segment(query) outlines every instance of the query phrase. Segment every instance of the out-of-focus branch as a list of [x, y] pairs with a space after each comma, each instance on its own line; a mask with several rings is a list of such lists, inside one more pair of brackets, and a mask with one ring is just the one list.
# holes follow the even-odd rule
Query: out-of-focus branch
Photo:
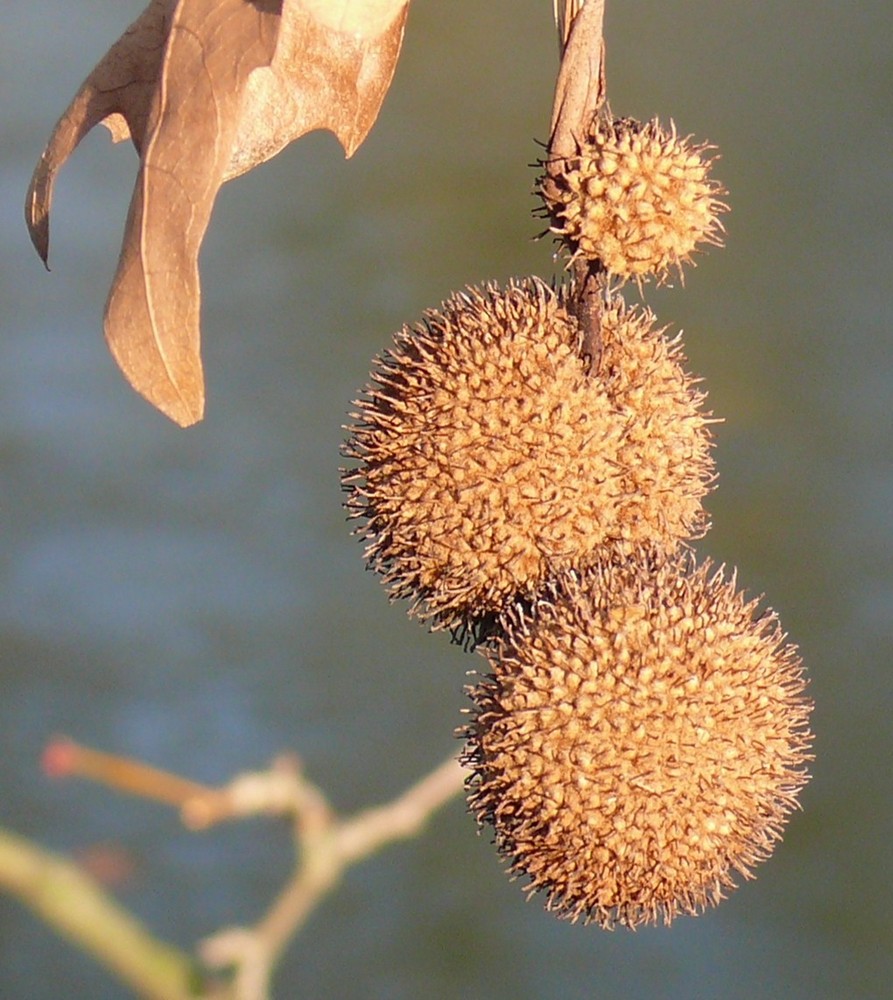
[[415, 836], [432, 814], [456, 795], [463, 788], [465, 773], [455, 759], [450, 759], [390, 803], [363, 811], [354, 817], [342, 820], [335, 818], [319, 790], [305, 782], [296, 819], [299, 862], [293, 877], [262, 920], [252, 929], [236, 928], [223, 931], [206, 940], [201, 950], [203, 961], [212, 966], [236, 965], [235, 997], [239, 1000], [263, 1000], [267, 997], [270, 975], [285, 945], [297, 932], [320, 900], [335, 887], [344, 871], [389, 843]]
[[134, 759], [104, 752], [80, 745], [65, 737], [60, 736], [53, 739], [46, 747], [42, 757], [42, 768], [47, 775], [54, 778], [77, 777], [89, 779], [105, 785], [117, 791], [176, 806], [200, 796], [218, 794], [214, 789], [151, 766]]
[[[53, 776], [79, 776], [103, 783], [116, 790], [155, 800], [179, 808], [183, 824], [196, 831], [229, 819], [260, 814], [286, 816], [293, 822], [297, 857], [295, 871], [267, 913], [254, 927], [224, 929], [200, 945], [202, 963], [213, 969], [234, 969], [232, 982], [225, 992], [213, 994], [237, 1000], [265, 1000], [275, 963], [315, 907], [336, 886], [345, 870], [392, 842], [416, 835], [432, 814], [462, 790], [465, 774], [456, 759], [449, 759], [389, 803], [343, 818], [337, 817], [321, 790], [305, 778], [294, 756], [279, 757], [268, 770], [242, 774], [220, 788], [203, 785], [134, 760], [84, 747], [65, 738], [56, 738], [44, 753], [44, 769]], [[133, 986], [136, 972], [145, 976], [140, 995], [167, 1000], [200, 995], [186, 990], [195, 971], [187, 957], [153, 940], [73, 865], [34, 849], [32, 872], [37, 880], [45, 863], [50, 873], [64, 871], [72, 903], [64, 913], [40, 905], [37, 892], [14, 888], [28, 883], [14, 876], [14, 862], [6, 860], [0, 840], [0, 869], [0, 886], [7, 885], [62, 933], [85, 926], [84, 934], [71, 936], [85, 949], [117, 971], [118, 967], [107, 953], [110, 942], [120, 941], [132, 965], [119, 974]], [[163, 977], [156, 982], [151, 975], [157, 963]], [[93, 910], [105, 915], [94, 921]]]
[[198, 978], [195, 962], [186, 954], [157, 940], [129, 913], [116, 903], [73, 863], [57, 855], [37, 847], [25, 838], [0, 829], [0, 888], [15, 896], [56, 931], [101, 963], [138, 995], [153, 1000], [187, 1000], [195, 997]]

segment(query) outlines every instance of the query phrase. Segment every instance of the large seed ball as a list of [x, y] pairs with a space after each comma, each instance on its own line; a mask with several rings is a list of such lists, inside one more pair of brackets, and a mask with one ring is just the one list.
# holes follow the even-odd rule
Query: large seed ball
[[548, 908], [567, 918], [632, 926], [699, 912], [734, 888], [733, 872], [750, 878], [752, 867], [770, 854], [807, 778], [809, 702], [797, 650], [786, 642], [774, 615], [761, 615], [722, 573], [678, 559], [640, 557], [561, 578], [531, 610], [515, 609], [484, 649], [492, 674], [471, 690], [472, 720], [465, 730], [470, 805], [480, 822], [492, 825], [499, 850], [513, 873], [528, 877], [530, 890], [544, 892]]
[[345, 472], [348, 511], [361, 520], [368, 564], [383, 575], [394, 597], [409, 597], [412, 612], [437, 626], [460, 627], [497, 612], [516, 597], [532, 597], [556, 571], [588, 565], [611, 546], [627, 547], [652, 542], [668, 546], [704, 532], [706, 521], [701, 502], [713, 478], [708, 416], [701, 411], [703, 395], [683, 368], [679, 344], [665, 339], [649, 312], [627, 310], [618, 300], [603, 313], [601, 364], [593, 376], [581, 356], [579, 322], [565, 309], [565, 297], [535, 278], [500, 288], [492, 285], [457, 295], [396, 335], [393, 347], [380, 356], [357, 407], [345, 451], [357, 464]]

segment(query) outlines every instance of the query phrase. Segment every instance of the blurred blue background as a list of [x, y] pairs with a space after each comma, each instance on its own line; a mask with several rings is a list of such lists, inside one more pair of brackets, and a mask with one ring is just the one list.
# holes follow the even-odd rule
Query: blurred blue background
[[[550, 109], [557, 55], [549, 0], [415, 0], [397, 77], [372, 136], [349, 163], [329, 134], [312, 135], [222, 191], [202, 256], [207, 421], [184, 432], [153, 411], [125, 385], [102, 344], [101, 315], [118, 248], [137, 159], [97, 129], [60, 176], [48, 275], [29, 245], [20, 210], [32, 167], [53, 124], [90, 68], [141, 8], [141, 2], [34, 0], [0, 12], [0, 241], [0, 822], [52, 849], [78, 854], [105, 843], [125, 851], [135, 870], [115, 891], [156, 933], [187, 948], [223, 924], [256, 920], [290, 869], [285, 827], [257, 821], [198, 835], [183, 832], [172, 812], [79, 782], [51, 783], [38, 769], [42, 745], [56, 732], [216, 784], [289, 748], [345, 812], [389, 798], [453, 751], [472, 657], [407, 620], [363, 566], [340, 506], [338, 449], [350, 401], [393, 331], [468, 282], [555, 271], [548, 240], [536, 242], [530, 191]], [[505, 878], [492, 848], [456, 799], [417, 841], [389, 849], [352, 872], [292, 945], [276, 979], [276, 997], [628, 1000], [886, 998], [893, 987], [893, 804], [890, 797], [893, 623], [893, 451], [891, 18], [889, 0], [760, 3], [608, 2], [608, 90], [615, 113], [667, 119], [720, 147], [716, 174], [730, 188], [727, 249], [703, 256], [682, 287], [647, 293], [661, 320], [683, 330], [691, 369], [703, 376], [716, 414], [720, 486], [708, 503], [715, 526], [699, 550], [739, 568], [741, 584], [767, 598], [803, 651], [816, 701], [814, 778], [777, 854], [716, 911], [663, 928], [607, 933], [554, 920]], [[33, 1000], [105, 1000], [126, 995], [120, 986], [8, 898], [0, 897], [0, 996]]]

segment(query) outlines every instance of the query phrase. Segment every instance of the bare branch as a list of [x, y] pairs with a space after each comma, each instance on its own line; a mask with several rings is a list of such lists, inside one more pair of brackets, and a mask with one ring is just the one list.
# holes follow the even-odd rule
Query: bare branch
[[298, 823], [300, 861], [294, 876], [256, 927], [227, 929], [206, 940], [201, 947], [201, 957], [212, 967], [236, 966], [235, 1000], [266, 1000], [273, 967], [286, 944], [300, 929], [313, 909], [336, 886], [345, 870], [389, 843], [414, 836], [434, 812], [459, 793], [464, 784], [465, 772], [456, 760], [451, 758], [389, 804], [367, 810], [350, 819], [338, 820], [332, 816], [321, 793], [310, 784], [295, 798], [304, 812], [309, 804], [311, 817], [316, 814], [315, 821]]
[[[49, 744], [43, 758], [44, 769], [53, 776], [77, 776], [100, 782], [116, 790], [178, 807], [185, 826], [198, 831], [225, 820], [255, 815], [285, 815], [293, 821], [297, 856], [296, 870], [267, 913], [254, 928], [227, 928], [207, 939], [200, 947], [201, 958], [209, 967], [219, 969], [236, 968], [230, 995], [236, 1000], [265, 1000], [272, 971], [282, 951], [321, 900], [336, 887], [344, 871], [388, 844], [417, 834], [432, 814], [462, 790], [465, 772], [454, 757], [448, 760], [390, 802], [343, 819], [336, 816], [323, 792], [305, 777], [295, 756], [286, 754], [276, 759], [268, 770], [241, 774], [221, 788], [203, 785], [137, 761], [85, 747], [60, 736]], [[145, 942], [131, 941], [135, 964], [148, 966], [167, 950], [146, 935]], [[78, 874], [85, 886], [74, 897], [87, 893], [88, 900], [101, 893], [85, 876]], [[45, 919], [66, 934], [68, 925], [51, 913], [43, 912]], [[85, 950], [104, 957], [90, 939], [79, 941]], [[179, 997], [178, 992], [145, 992], [147, 996]], [[115, 919], [126, 922], [128, 916], [121, 911]], [[0, 840], [0, 867], [4, 860]], [[186, 964], [187, 956], [174, 956]], [[103, 939], [117, 936], [103, 932]], [[0, 886], [6, 874], [0, 870]]]

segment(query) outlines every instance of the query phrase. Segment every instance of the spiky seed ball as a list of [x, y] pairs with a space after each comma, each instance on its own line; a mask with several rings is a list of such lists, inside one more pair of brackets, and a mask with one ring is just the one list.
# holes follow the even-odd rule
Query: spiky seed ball
[[712, 164], [707, 145], [691, 145], [688, 139], [678, 137], [674, 127], [667, 133], [656, 120], [646, 123], [623, 119], [606, 122], [599, 121], [575, 158], [544, 164], [546, 171], [537, 186], [553, 231], [560, 236], [573, 256], [600, 261], [610, 274], [640, 280], [653, 275], [664, 281], [673, 268], [679, 271], [700, 243], [721, 245], [719, 214], [728, 208], [720, 199], [725, 189], [709, 176]]
[[619, 302], [605, 312], [602, 332], [603, 350], [598, 376], [590, 376], [580, 354], [580, 330], [563, 297], [536, 278], [500, 287], [491, 286], [453, 296], [437, 311], [428, 311], [421, 324], [396, 334], [394, 346], [377, 359], [371, 379], [357, 405], [345, 453], [359, 464], [345, 473], [348, 511], [365, 522], [358, 531], [367, 541], [368, 564], [383, 575], [393, 597], [411, 598], [411, 612], [439, 627], [460, 628], [499, 610], [514, 597], [532, 595], [555, 572], [594, 561], [606, 545], [660, 542], [669, 546], [705, 530], [702, 500], [713, 477], [707, 416], [699, 410], [704, 396], [683, 369], [679, 343], [666, 341], [649, 312], [629, 311]]
[[465, 762], [473, 771], [468, 783], [471, 810], [495, 829], [496, 842], [513, 873], [529, 877], [529, 890], [546, 893], [548, 908], [567, 918], [632, 926], [699, 912], [734, 887], [733, 871], [751, 878], [751, 868], [770, 854], [807, 775], [809, 702], [797, 650], [786, 642], [774, 615], [762, 616], [722, 573], [675, 560], [640, 559], [564, 577], [531, 612], [514, 611], [503, 634], [486, 649], [492, 674], [471, 691], [473, 720], [466, 730]]

